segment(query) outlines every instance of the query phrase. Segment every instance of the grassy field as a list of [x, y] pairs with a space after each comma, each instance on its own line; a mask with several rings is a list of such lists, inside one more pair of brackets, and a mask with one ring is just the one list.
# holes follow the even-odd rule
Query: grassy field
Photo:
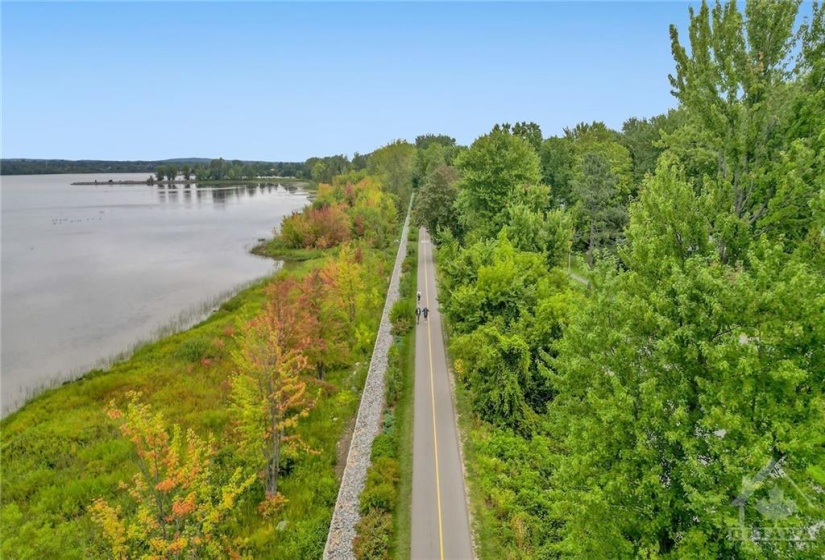
[[[104, 371], [92, 371], [77, 381], [47, 391], [0, 422], [2, 482], [0, 509], [2, 533], [1, 557], [8, 559], [101, 557], [100, 534], [88, 515], [88, 507], [98, 496], [128, 509], [130, 503], [118, 485], [136, 472], [132, 449], [103, 412], [111, 399], [121, 403], [127, 390], [141, 391], [143, 400], [172, 421], [203, 435], [214, 434], [218, 445], [217, 468], [228, 472], [233, 462], [232, 422], [228, 411], [229, 377], [234, 367], [231, 357], [239, 322], [256, 314], [265, 302], [264, 280], [223, 303], [217, 312], [190, 330], [141, 347], [129, 358]], [[256, 511], [264, 491], [259, 483], [238, 502], [233, 533], [247, 540], [247, 551], [257, 558], [320, 558], [339, 484], [335, 474], [337, 441], [356, 410], [369, 356], [359, 356], [352, 367], [328, 372], [322, 382], [308, 375], [309, 389], [321, 395], [317, 405], [299, 427], [300, 436], [318, 454], [307, 454], [287, 462], [280, 489], [289, 500], [276, 519], [265, 522]], [[279, 274], [300, 277], [321, 263], [316, 259], [288, 263]], [[381, 314], [377, 309], [372, 327], [374, 334]], [[382, 256], [389, 265], [393, 256], [388, 252]]]

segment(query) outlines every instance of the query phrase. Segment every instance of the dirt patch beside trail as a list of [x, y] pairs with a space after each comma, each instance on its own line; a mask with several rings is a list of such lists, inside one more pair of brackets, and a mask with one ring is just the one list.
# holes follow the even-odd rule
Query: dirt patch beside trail
[[339, 482], [341, 481], [343, 476], [356, 422], [358, 416], [354, 414], [345, 427], [341, 437], [338, 442], [337, 447], [337, 457], [335, 471], [336, 477]]

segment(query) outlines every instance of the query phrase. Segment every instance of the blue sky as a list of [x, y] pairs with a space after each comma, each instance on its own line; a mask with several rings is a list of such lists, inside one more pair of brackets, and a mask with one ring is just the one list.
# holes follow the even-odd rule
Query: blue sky
[[158, 159], [188, 156], [297, 161], [316, 155], [366, 153], [398, 137], [412, 141], [419, 133], [446, 133], [467, 145], [498, 122], [535, 121], [547, 137], [581, 121], [601, 120], [618, 129], [629, 116], [653, 116], [675, 106], [666, 77], [673, 68], [668, 33], [668, 23], [676, 23], [685, 38], [688, 18], [686, 2], [471, 3], [66, 3], [44, 4], [2, 2], [2, 157], [81, 159]]

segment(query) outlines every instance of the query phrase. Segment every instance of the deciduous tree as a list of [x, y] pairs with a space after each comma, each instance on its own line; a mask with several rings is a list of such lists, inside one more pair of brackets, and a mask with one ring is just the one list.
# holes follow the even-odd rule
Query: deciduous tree
[[263, 317], [256, 318], [242, 326], [237, 338], [238, 348], [232, 355], [237, 369], [232, 379], [232, 406], [240, 439], [239, 449], [248, 461], [259, 469], [264, 480], [267, 501], [275, 505], [281, 500], [278, 490], [282, 454], [286, 445], [296, 449], [306, 449], [294, 430], [298, 422], [308, 414], [314, 403], [301, 376], [307, 367], [307, 359], [300, 350], [286, 346], [288, 338], [284, 333], [291, 328], [278, 317], [268, 316], [266, 312]]
[[234, 553], [234, 547], [225, 535], [223, 524], [231, 515], [237, 499], [254, 481], [254, 474], [246, 476], [241, 468], [236, 469], [224, 484], [218, 485], [214, 466], [215, 448], [212, 439], [203, 440], [191, 430], [184, 432], [178, 425], [168, 426], [162, 414], [152, 412], [149, 405], [140, 403], [138, 393], [130, 392], [125, 410], [118, 408], [113, 400], [109, 405], [108, 416], [118, 422], [120, 431], [134, 446], [138, 472], [129, 483], [121, 483], [134, 503], [134, 510], [112, 505], [103, 499], [96, 500], [90, 509], [92, 518], [101, 528], [111, 556], [119, 559], [138, 558], [226, 558]]
[[497, 125], [490, 133], [477, 139], [468, 151], [461, 154], [455, 163], [463, 174], [457, 184], [459, 191], [456, 205], [460, 213], [460, 218], [464, 226], [478, 238], [495, 236], [504, 224], [504, 216], [502, 209], [506, 207], [517, 187], [525, 185], [538, 183], [540, 178], [540, 168], [538, 155], [528, 142]]

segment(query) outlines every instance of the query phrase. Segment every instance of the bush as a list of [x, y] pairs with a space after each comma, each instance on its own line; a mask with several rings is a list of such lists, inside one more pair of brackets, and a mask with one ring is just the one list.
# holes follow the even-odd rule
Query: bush
[[192, 363], [200, 361], [207, 358], [213, 358], [217, 356], [218, 352], [218, 348], [214, 345], [212, 341], [204, 337], [197, 337], [188, 339], [182, 342], [174, 354], [176, 358]]
[[374, 463], [379, 457], [396, 458], [396, 441], [392, 434], [388, 434], [384, 433], [377, 436], [373, 443], [371, 458]]
[[356, 557], [360, 560], [384, 560], [389, 559], [390, 540], [392, 533], [392, 517], [388, 512], [372, 511], [361, 518], [356, 528], [357, 535], [353, 542], [353, 550]]
[[402, 262], [402, 273], [407, 273], [417, 269], [417, 257], [410, 254], [408, 254]]
[[397, 301], [393, 306], [390, 313], [390, 317], [392, 324], [392, 334], [396, 336], [404, 336], [411, 330], [415, 321], [415, 303], [408, 298]]
[[394, 510], [397, 499], [397, 493], [395, 487], [389, 483], [383, 483], [378, 485], [368, 486], [363, 491], [361, 499], [361, 513], [366, 514], [372, 510], [378, 510], [390, 513]]
[[395, 365], [390, 365], [388, 369], [386, 380], [386, 398], [388, 406], [394, 406], [398, 399], [403, 386], [403, 375], [401, 369]]
[[400, 480], [398, 471], [399, 465], [397, 460], [389, 457], [378, 457], [371, 466], [368, 473], [366, 486], [369, 487], [371, 485], [380, 486], [386, 484], [393, 485]]

